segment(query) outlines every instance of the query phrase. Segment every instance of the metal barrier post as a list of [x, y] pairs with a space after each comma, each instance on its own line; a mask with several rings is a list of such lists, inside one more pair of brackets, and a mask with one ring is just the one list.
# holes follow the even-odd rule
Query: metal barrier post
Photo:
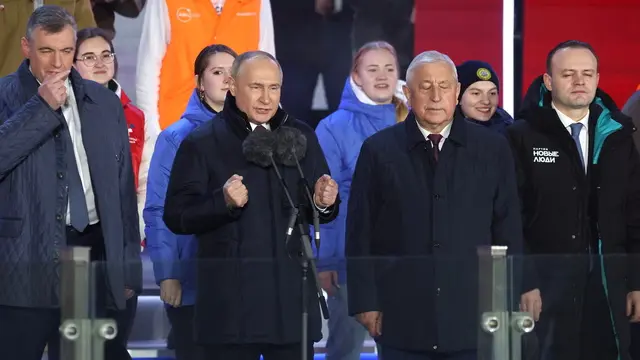
[[479, 336], [479, 358], [495, 360], [520, 360], [522, 355], [521, 342], [522, 335], [532, 331], [534, 327], [534, 321], [528, 313], [510, 311], [509, 300], [509, 283], [507, 246], [485, 246], [478, 248], [479, 262], [479, 303], [481, 314], [480, 324], [483, 331]]
[[104, 360], [104, 341], [115, 338], [117, 332], [117, 327], [114, 320], [106, 319], [92, 319], [90, 305], [92, 301], [92, 284], [91, 280], [92, 270], [89, 247], [73, 247], [62, 250], [61, 277], [61, 290], [60, 294], [61, 302], [61, 358], [67, 360]]
[[478, 248], [479, 264], [479, 303], [481, 314], [481, 329], [485, 331], [479, 335], [479, 350], [481, 359], [502, 360], [509, 360], [508, 296], [507, 281], [507, 246], [484, 246]]

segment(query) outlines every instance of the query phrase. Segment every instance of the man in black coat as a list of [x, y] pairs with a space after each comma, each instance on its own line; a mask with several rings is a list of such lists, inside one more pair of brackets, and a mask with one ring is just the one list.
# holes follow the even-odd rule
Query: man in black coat
[[[118, 319], [121, 330], [127, 317], [123, 310], [136, 308], [135, 294], [141, 291], [140, 251], [136, 195], [127, 127], [121, 102], [111, 91], [94, 82], [85, 80], [72, 68], [76, 38], [76, 22], [65, 9], [55, 6], [43, 6], [34, 11], [29, 20], [21, 46], [26, 59], [16, 72], [0, 79], [0, 325], [0, 358], [8, 360], [41, 360], [45, 344], [49, 344], [49, 359], [59, 359], [60, 304], [70, 294], [60, 294], [60, 272], [61, 250], [67, 246], [91, 247], [91, 260], [105, 262], [100, 266], [93, 266], [96, 282], [91, 283], [98, 295], [91, 306], [97, 310], [95, 315]], [[126, 346], [126, 336], [118, 336], [115, 340], [106, 342], [107, 359], [130, 359]]]
[[558, 45], [548, 54], [546, 73], [534, 81], [527, 94], [518, 121], [508, 129], [508, 136], [515, 156], [519, 187], [522, 200], [525, 243], [535, 256], [543, 304], [541, 318], [535, 329], [540, 345], [540, 352], [544, 360], [600, 360], [629, 359], [629, 321], [640, 321], [640, 269], [636, 259], [627, 258], [626, 254], [637, 254], [640, 250], [640, 159], [631, 137], [635, 129], [630, 119], [621, 113], [609, 96], [598, 88], [598, 61], [592, 46], [578, 41], [568, 41]]
[[[631, 118], [633, 122], [634, 126], [640, 125], [640, 89], [639, 91], [634, 92], [631, 96], [626, 102], [622, 109], [623, 113]], [[634, 135], [634, 140], [636, 147], [640, 149], [640, 132], [636, 132]]]
[[[204, 123], [181, 143], [172, 170], [165, 204], [164, 221], [175, 234], [196, 234], [198, 241], [198, 289], [196, 301], [196, 339], [204, 346], [207, 359], [257, 359], [263, 354], [265, 360], [299, 360], [303, 349], [313, 358], [313, 342], [321, 340], [321, 326], [314, 280], [305, 291], [309, 293], [309, 343], [301, 344], [302, 292], [302, 269], [296, 255], [300, 252], [300, 234], [296, 231], [287, 243], [285, 238], [292, 209], [283, 192], [273, 169], [260, 167], [248, 161], [243, 155], [243, 142], [255, 129], [277, 131], [289, 127], [297, 129], [306, 137], [307, 151], [300, 164], [313, 192], [314, 205], [320, 210], [321, 223], [331, 221], [337, 214], [337, 183], [328, 175], [329, 169], [314, 132], [309, 126], [288, 116], [279, 106], [282, 73], [277, 60], [267, 53], [256, 51], [240, 55], [232, 65], [230, 89], [223, 110], [211, 121]], [[296, 169], [277, 165], [296, 205], [309, 203], [300, 194], [300, 175]], [[310, 206], [302, 210], [303, 221], [311, 221]]]
[[[460, 118], [453, 119], [460, 88], [454, 64], [449, 57], [435, 51], [428, 51], [417, 56], [408, 67], [405, 93], [413, 110], [404, 122], [377, 133], [364, 142], [357, 162], [348, 205], [346, 247], [349, 290], [349, 310], [382, 345], [382, 356], [385, 360], [408, 359], [475, 359], [477, 354], [479, 320], [477, 247], [485, 245], [506, 245], [512, 254], [520, 254], [522, 246], [522, 236], [519, 203], [511, 152], [504, 136]], [[539, 292], [535, 289], [527, 289], [521, 299], [524, 309], [537, 315]]]

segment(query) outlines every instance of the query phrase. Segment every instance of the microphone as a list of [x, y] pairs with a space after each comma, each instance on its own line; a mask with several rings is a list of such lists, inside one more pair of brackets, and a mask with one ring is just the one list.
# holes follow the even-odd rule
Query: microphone
[[280, 184], [284, 192], [288, 202], [292, 209], [292, 214], [289, 220], [285, 243], [287, 243], [293, 232], [298, 213], [298, 210], [292, 198], [288, 188], [276, 164], [274, 157], [274, 151], [276, 147], [277, 138], [275, 134], [262, 126], [259, 126], [249, 134], [242, 144], [242, 150], [246, 160], [263, 168], [273, 167]]
[[255, 131], [251, 132], [243, 142], [242, 147], [243, 154], [248, 161], [263, 168], [266, 168], [273, 165], [273, 157], [277, 138], [272, 132], [261, 126], [258, 126]]
[[304, 191], [312, 210], [314, 231], [314, 241], [319, 254], [320, 246], [320, 236], [319, 213], [312, 196], [311, 189], [301, 168], [300, 161], [306, 156], [307, 146], [307, 138], [300, 130], [286, 126], [282, 126], [276, 132], [276, 140], [275, 153], [276, 157], [280, 163], [286, 166], [296, 167], [300, 176]]

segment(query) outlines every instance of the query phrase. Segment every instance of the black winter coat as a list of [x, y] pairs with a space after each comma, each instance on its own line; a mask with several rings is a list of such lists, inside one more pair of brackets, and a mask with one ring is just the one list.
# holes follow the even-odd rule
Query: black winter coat
[[479, 281], [478, 246], [507, 245], [512, 254], [521, 254], [522, 237], [518, 195], [512, 156], [505, 137], [482, 126], [470, 123], [460, 118], [453, 120], [449, 137], [444, 142], [437, 165], [431, 159], [432, 148], [420, 131], [413, 112], [405, 121], [377, 133], [364, 142], [356, 165], [348, 207], [346, 243], [349, 313], [356, 314], [371, 311], [382, 311], [382, 334], [378, 340], [382, 345], [413, 351], [452, 352], [477, 349], [480, 313], [491, 309], [481, 309], [478, 300]]
[[611, 311], [623, 359], [628, 359], [629, 322], [625, 314], [626, 294], [631, 290], [640, 290], [640, 268], [637, 261], [623, 255], [636, 255], [640, 250], [640, 158], [634, 145], [632, 135], [635, 129], [630, 119], [621, 113], [609, 96], [598, 89], [595, 100], [590, 106], [588, 168], [585, 175], [576, 145], [551, 105], [551, 97], [544, 87], [541, 76], [529, 87], [519, 119], [507, 131], [515, 158], [522, 204], [525, 243], [535, 258], [542, 297], [543, 307], [539, 330], [543, 331], [550, 317], [555, 317], [553, 343], [567, 351], [556, 355], [564, 360], [578, 359], [580, 319], [591, 314], [581, 314], [585, 286], [589, 271], [596, 262], [602, 265]]
[[[288, 344], [301, 341], [301, 267], [294, 255], [300, 250], [300, 234], [296, 230], [286, 247], [285, 236], [291, 209], [273, 169], [259, 167], [247, 161], [242, 152], [243, 141], [252, 131], [245, 115], [236, 107], [234, 97], [228, 94], [224, 109], [211, 121], [205, 122], [185, 138], [178, 149], [171, 173], [165, 204], [164, 220], [169, 229], [176, 234], [195, 234], [198, 242], [196, 313], [196, 335], [198, 342], [206, 344], [245, 344], [249, 343]], [[323, 174], [329, 174], [328, 166], [313, 130], [305, 124], [288, 116], [281, 108], [269, 123], [273, 132], [283, 125], [299, 129], [307, 137], [307, 154], [300, 163], [311, 188]], [[249, 193], [249, 201], [243, 208], [230, 210], [226, 205], [222, 189], [224, 184], [234, 174], [241, 175]], [[309, 285], [309, 339], [315, 341], [321, 340], [321, 325], [315, 285], [312, 280]], [[296, 204], [304, 204], [306, 200], [299, 193], [300, 176], [295, 168], [280, 167], [280, 171]], [[338, 206], [334, 205], [321, 215], [321, 222], [331, 221], [337, 216]], [[305, 220], [312, 221], [311, 210], [303, 212]]]

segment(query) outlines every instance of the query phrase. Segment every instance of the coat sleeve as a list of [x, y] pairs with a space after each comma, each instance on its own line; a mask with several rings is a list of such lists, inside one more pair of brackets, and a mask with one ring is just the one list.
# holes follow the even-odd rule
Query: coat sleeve
[[178, 147], [172, 138], [171, 134], [165, 131], [159, 135], [149, 169], [149, 174], [147, 184], [147, 193], [146, 202], [143, 214], [145, 224], [146, 242], [148, 252], [153, 263], [155, 279], [158, 284], [167, 279], [180, 279], [179, 266], [178, 243], [181, 235], [175, 235], [168, 229], [163, 220], [165, 201], [171, 170]]
[[494, 198], [492, 224], [492, 229], [493, 245], [501, 245], [508, 246], [511, 254], [518, 256], [522, 254], [523, 241], [522, 236], [523, 231], [521, 217], [520, 202], [516, 177], [516, 172], [511, 151], [505, 139], [499, 139], [500, 142], [498, 158], [498, 174], [500, 174]]
[[[526, 218], [527, 210], [525, 200], [525, 194], [529, 191], [529, 187], [521, 156], [519, 137], [507, 128], [507, 137], [510, 147], [506, 153], [508, 157], [502, 161], [510, 161], [512, 165], [505, 164], [505, 171], [515, 174], [515, 178], [511, 176], [514, 180], [517, 191], [517, 197], [518, 213], [520, 228], [514, 239], [520, 243], [515, 246], [509, 244], [509, 255], [515, 255], [515, 262], [522, 271], [517, 276], [516, 284], [520, 288], [522, 293], [539, 288], [537, 268], [534, 256], [531, 252], [524, 236], [524, 222]], [[502, 242], [507, 240], [496, 238], [494, 232], [494, 241]], [[502, 182], [505, 182], [503, 175]], [[508, 234], [504, 234], [503, 236], [508, 236]]]
[[0, 181], [4, 180], [11, 172], [41, 144], [48, 139], [53, 136], [54, 130], [62, 125], [61, 120], [58, 116], [39, 95], [35, 95], [17, 111], [13, 114], [9, 114], [9, 108], [0, 96]]
[[122, 146], [126, 151], [122, 152], [122, 164], [119, 181], [121, 213], [123, 228], [124, 252], [125, 276], [125, 284], [126, 288], [133, 290], [139, 295], [142, 291], [142, 266], [140, 256], [141, 247], [140, 241], [139, 218], [137, 204], [137, 193], [135, 187], [135, 180], [130, 148], [127, 124], [122, 106], [117, 106], [117, 135]]
[[194, 141], [188, 136], [179, 146], [172, 169], [166, 196], [163, 218], [166, 225], [174, 234], [191, 235], [197, 235], [212, 231], [237, 220], [241, 214], [242, 209], [231, 209], [226, 205], [222, 186], [212, 191], [209, 185], [209, 177], [207, 163], [203, 153], [198, 148]]
[[[322, 224], [320, 228], [322, 240], [320, 244], [320, 249], [318, 249], [318, 271], [326, 271], [337, 270], [340, 260], [338, 257], [339, 252], [337, 248], [338, 244], [343, 244], [344, 233], [338, 233], [343, 227], [339, 226], [340, 218], [347, 214], [338, 214], [336, 221], [326, 224]], [[338, 184], [342, 184], [341, 174], [342, 160], [342, 153], [335, 137], [329, 126], [329, 122], [325, 119], [319, 123], [316, 129], [316, 134], [330, 171], [333, 178]]]
[[143, 214], [146, 198], [147, 198], [149, 169], [151, 160], [159, 132], [157, 128], [153, 125], [151, 121], [147, 121], [146, 116], [142, 112], [142, 118], [144, 125], [143, 127], [144, 131], [144, 138], [138, 171], [138, 197], [139, 201], [138, 206], [141, 217], [140, 219], [141, 233], [141, 239], [145, 239], [144, 228], [145, 228]]
[[74, 17], [76, 20], [78, 29], [80, 30], [82, 29], [96, 27], [96, 23], [92, 9], [90, 0], [76, 0], [75, 6]]
[[640, 156], [635, 146], [630, 146], [628, 165], [630, 170], [628, 182], [627, 183], [629, 187], [627, 191], [626, 203], [627, 215], [627, 243], [628, 252], [631, 257], [629, 275], [629, 282], [628, 286], [631, 291], [640, 291]]
[[[305, 174], [310, 183], [309, 184], [312, 192], [314, 191], [316, 182], [324, 175], [331, 175], [325, 156], [315, 133], [311, 130], [307, 135], [307, 156], [311, 159], [313, 168], [311, 175]], [[338, 195], [335, 202], [336, 203], [323, 211], [320, 211], [319, 216], [320, 223], [323, 224], [333, 221], [337, 217], [339, 210], [340, 199]], [[307, 213], [308, 221], [312, 224], [313, 216], [313, 212], [310, 208]], [[312, 194], [313, 197], [316, 194]]]
[[348, 306], [350, 315], [373, 311], [380, 311], [377, 294], [374, 265], [371, 255], [371, 245], [374, 232], [374, 226], [380, 207], [378, 193], [384, 190], [379, 188], [376, 179], [377, 173], [375, 157], [368, 141], [365, 141], [361, 149], [357, 162], [353, 178], [348, 204], [345, 247], [345, 254], [347, 258], [347, 282], [349, 286]]

